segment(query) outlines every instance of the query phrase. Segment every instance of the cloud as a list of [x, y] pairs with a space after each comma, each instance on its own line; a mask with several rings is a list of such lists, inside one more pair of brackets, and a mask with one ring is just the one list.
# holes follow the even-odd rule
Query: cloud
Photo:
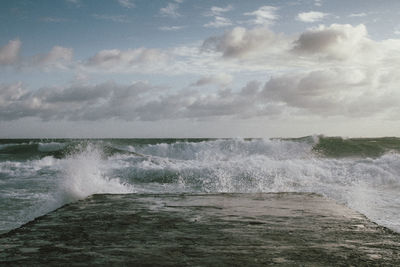
[[[274, 32], [266, 27], [245, 28], [237, 27], [206, 39], [201, 46], [201, 53], [198, 43], [164, 50], [147, 48], [102, 50], [85, 60], [73, 62], [73, 49], [56, 46], [46, 53], [34, 56], [30, 59], [18, 58], [20, 42], [12, 59], [2, 64], [17, 64], [26, 67], [38, 66], [42, 67], [63, 66], [82, 73], [103, 72], [132, 73], [160, 73], [164, 75], [188, 73], [201, 77], [182, 90], [178, 88], [160, 88], [147, 83], [138, 83], [123, 85], [111, 82], [92, 85], [85, 84], [84, 80], [69, 86], [40, 88], [34, 91], [27, 90], [22, 84], [0, 85], [0, 120], [13, 120], [29, 116], [49, 120], [61, 119], [70, 120], [99, 120], [113, 118], [132, 121], [175, 119], [234, 118], [250, 118], [262, 116], [305, 116], [314, 115], [323, 117], [336, 116], [352, 117], [387, 116], [396, 117], [399, 111], [400, 93], [397, 88], [400, 83], [400, 39], [372, 40], [364, 25], [334, 24], [310, 28], [295, 35], [288, 36]], [[260, 81], [252, 81], [242, 88], [225, 89], [232, 86], [232, 80], [242, 81], [249, 74]], [[0, 55], [4, 54], [7, 46], [14, 47], [11, 41], [2, 48]], [[202, 86], [217, 86], [212, 93]]]
[[10, 85], [0, 85], [0, 118], [3, 120], [13, 120], [25, 117], [36, 117], [45, 120], [65, 119], [70, 120], [97, 120], [117, 117], [129, 120], [135, 120], [134, 107], [138, 105], [142, 100], [142, 96], [151, 92], [153, 88], [144, 83], [140, 82], [124, 86], [110, 82], [96, 85], [78, 85], [62, 88], [42, 88], [36, 91], [29, 91], [23, 88], [21, 83]]
[[[323, 117], [338, 116], [363, 118], [379, 115], [392, 116], [399, 113], [400, 93], [397, 88], [400, 81], [398, 68], [386, 69], [370, 67], [362, 68], [337, 65], [333, 67], [325, 67], [314, 70], [303, 70], [273, 75], [262, 86], [261, 82], [253, 80], [238, 90], [220, 89], [215, 92], [206, 92], [189, 88], [183, 90], [169, 89], [141, 82], [125, 85], [110, 82], [91, 85], [87, 84], [75, 84], [64, 87], [46, 87], [33, 91], [25, 89], [21, 83], [7, 85], [0, 83], [0, 120], [15, 120], [26, 117], [32, 117], [49, 120], [95, 121], [109, 119], [116, 119], [130, 121], [154, 121], [168, 119], [192, 119], [201, 120], [205, 118], [250, 118], [270, 116], [307, 116], [311, 115]], [[202, 77], [191, 86], [198, 87], [209, 84], [228, 83], [233, 77], [229, 75], [221, 74]]]
[[159, 13], [163, 16], [175, 18], [181, 17], [181, 15], [178, 11], [179, 7], [179, 3], [181, 3], [182, 2], [179, 2], [175, 3], [168, 3], [166, 7], [160, 9]]
[[73, 49], [71, 48], [67, 48], [59, 46], [55, 46], [46, 54], [38, 55], [34, 56], [32, 64], [34, 66], [38, 66], [36, 65], [47, 67], [52, 67], [65, 68], [65, 64], [66, 64], [72, 61], [73, 57]]
[[92, 17], [99, 20], [106, 20], [118, 23], [125, 23], [130, 22], [126, 15], [113, 15], [97, 14], [93, 14]]
[[269, 25], [275, 23], [273, 22], [279, 18], [279, 16], [275, 13], [278, 9], [277, 7], [269, 6], [262, 6], [257, 10], [250, 12], [244, 13], [244, 15], [249, 16], [255, 16], [255, 18], [249, 21], [249, 23], [257, 25]]
[[162, 31], [177, 31], [182, 29], [186, 27], [184, 26], [164, 26], [157, 28]]
[[118, 0], [118, 2], [121, 6], [129, 9], [130, 8], [134, 8], [135, 6], [135, 4], [130, 0]]
[[43, 17], [39, 19], [42, 20], [40, 21], [51, 23], [59, 23], [68, 21], [68, 20], [64, 18], [52, 17]]
[[[265, 28], [244, 29], [238, 27], [219, 36], [210, 37], [203, 42], [202, 50], [220, 52], [223, 58], [219, 63], [226, 67], [224, 59], [228, 58], [239, 59], [239, 61], [230, 62], [230, 66], [237, 64], [238, 69], [263, 69], [271, 76], [260, 93], [255, 92], [257, 96], [256, 106], [260, 101], [270, 107], [276, 106], [278, 110], [282, 109], [295, 115], [304, 114], [317, 114], [323, 117], [331, 116], [364, 117], [388, 114], [395, 114], [399, 111], [396, 102], [400, 101], [400, 94], [396, 88], [400, 80], [400, 40], [394, 39], [375, 41], [369, 37], [366, 27], [362, 24], [355, 26], [344, 24], [333, 24], [329, 26], [320, 26], [306, 30], [293, 39], [289, 36], [279, 35]], [[284, 74], [279, 74], [275, 69], [281, 69]]]
[[214, 36], [207, 39], [203, 42], [202, 47], [203, 50], [213, 50], [222, 53], [223, 57], [228, 58], [243, 58], [262, 52], [273, 52], [285, 46], [283, 38], [265, 27], [260, 28], [256, 28], [249, 30], [242, 27], [235, 27], [233, 30], [227, 31], [221, 36]]
[[23, 97], [27, 92], [26, 90], [22, 88], [22, 83], [20, 82], [17, 83], [8, 85], [4, 84], [0, 84], [0, 103], [3, 104], [9, 102], [7, 101], [12, 101], [17, 100], [23, 98]]
[[44, 54], [37, 54], [30, 58], [20, 58], [20, 49], [22, 44], [20, 40], [10, 40], [8, 44], [0, 48], [0, 65], [13, 65], [20, 68], [32, 68], [43, 67], [47, 70], [51, 70], [53, 68], [57, 68], [66, 69], [68, 64], [72, 62], [73, 58], [73, 49], [60, 46], [54, 46], [48, 53]]
[[[378, 113], [386, 112], [390, 110], [394, 111], [398, 109], [395, 103], [400, 100], [400, 95], [395, 88], [395, 81], [388, 82], [384, 80], [381, 72], [376, 72], [369, 70], [363, 70], [347, 68], [332, 68], [327, 69], [295, 74], [287, 74], [277, 77], [271, 78], [265, 85], [262, 92], [263, 98], [272, 101], [281, 102], [292, 108], [297, 108], [312, 114], [317, 114], [322, 117], [331, 116], [362, 117], [374, 115]], [[377, 80], [381, 82], [373, 84]]]
[[350, 17], [364, 17], [368, 15], [365, 13], [353, 13], [348, 16]]
[[48, 120], [92, 121], [110, 119], [117, 119], [129, 121], [153, 121], [167, 119], [193, 118], [198, 119], [209, 117], [233, 117], [256, 116], [272, 110], [260, 102], [258, 106], [254, 104], [260, 91], [260, 84], [256, 82], [251, 82], [238, 92], [233, 92], [229, 90], [220, 90], [215, 93], [204, 94], [195, 90], [184, 90], [176, 92], [169, 92], [157, 87], [142, 82], [138, 82], [128, 85], [121, 85], [111, 82], [94, 85], [75, 85], [63, 88], [55, 87], [48, 87], [33, 91], [29, 91], [20, 83], [9, 85], [0, 84], [0, 121], [15, 120], [26, 117], [33, 117]]
[[[31, 59], [18, 59], [19, 46], [12, 62], [34, 62], [28, 66], [68, 66], [72, 70], [79, 70], [85, 73], [99, 72], [180, 74], [185, 73], [196, 74], [199, 78], [183, 89], [156, 86], [143, 82], [120, 84], [113, 82], [87, 84], [85, 80], [62, 87], [44, 87], [29, 91], [22, 83], [0, 84], [0, 121], [31, 117], [47, 120], [98, 121], [110, 119], [130, 121], [151, 121], [180, 119], [195, 120], [261, 118], [306, 118], [312, 117], [373, 118], [398, 120], [400, 95], [398, 88], [400, 81], [400, 39], [392, 39], [375, 41], [369, 36], [365, 25], [332, 24], [310, 28], [295, 35], [288, 36], [274, 32], [266, 27], [256, 27], [252, 29], [237, 27], [206, 39], [201, 46], [204, 52], [199, 53], [199, 44], [164, 50], [147, 48], [102, 50], [85, 60], [73, 63], [73, 50], [57, 45], [46, 53], [35, 56]], [[241, 82], [251, 80], [241, 88], [234, 87], [233, 80]]]
[[307, 55], [314, 55], [326, 59], [338, 59], [343, 60], [358, 59], [357, 55], [364, 55], [367, 57], [375, 54], [374, 44], [368, 37], [367, 31], [365, 26], [361, 24], [357, 26], [348, 25], [332, 24], [330, 27], [322, 26], [308, 30], [301, 34], [298, 39], [294, 43], [293, 51], [298, 54]]
[[222, 7], [212, 6], [209, 11], [204, 14], [206, 16], [221, 16], [222, 14], [223, 13], [231, 11], [233, 8], [233, 6], [229, 4], [225, 7]]
[[296, 18], [298, 20], [304, 22], [315, 22], [320, 21], [330, 14], [315, 11], [311, 11], [309, 12], [303, 12], [298, 14]]
[[228, 18], [223, 17], [222, 14], [229, 11], [233, 9], [232, 5], [228, 5], [225, 7], [219, 7], [215, 6], [211, 7], [209, 11], [204, 14], [204, 16], [210, 16], [214, 17], [214, 21], [212, 21], [203, 25], [204, 27], [215, 28], [225, 27], [233, 25], [232, 21]]
[[168, 60], [168, 55], [160, 50], [157, 49], [140, 48], [136, 49], [122, 50], [115, 49], [107, 50], [103, 50], [97, 53], [86, 61], [85, 66], [93, 69], [93, 68], [106, 71], [128, 71], [133, 70], [130, 68], [136, 68], [137, 71], [141, 71], [139, 69], [145, 70], [146, 68], [157, 67], [162, 68]]
[[[49, 52], [28, 58], [20, 58], [16, 67], [27, 68], [38, 66], [47, 71], [57, 68], [61, 68], [76, 72], [95, 73], [129, 73], [174, 75], [191, 74], [205, 77], [211, 73], [226, 73], [231, 75], [235, 73], [242, 73], [246, 75], [252, 72], [263, 73], [270, 75], [281, 72], [292, 72], [296, 70], [305, 69], [313, 70], [328, 67], [329, 64], [342, 64], [348, 66], [370, 66], [381, 67], [381, 62], [386, 61], [385, 69], [397, 64], [398, 52], [396, 52], [397, 43], [393, 40], [373, 41], [369, 36], [365, 26], [361, 24], [356, 26], [336, 24], [328, 26], [321, 26], [310, 28], [298, 34], [286, 35], [277, 33], [266, 27], [258, 27], [252, 28], [236, 27], [225, 31], [224, 33], [206, 38], [202, 43], [195, 43], [185, 46], [163, 49], [141, 48], [123, 49], [111, 49], [94, 52], [91, 57], [74, 61], [72, 49], [59, 47], [54, 48]], [[175, 28], [163, 28], [159, 30], [178, 30]]]
[[223, 27], [231, 26], [233, 24], [231, 20], [230, 19], [218, 16], [215, 16], [213, 21], [206, 24], [204, 24], [204, 27], [218, 28]]
[[203, 86], [207, 85], [212, 84], [218, 85], [223, 87], [228, 85], [233, 81], [233, 77], [231, 75], [225, 74], [220, 74], [216, 75], [204, 76], [197, 80], [195, 83], [191, 84], [191, 86]]
[[68, 3], [73, 4], [77, 7], [79, 8], [81, 3], [81, 1], [79, 0], [64, 0]]
[[15, 40], [11, 40], [5, 45], [1, 47], [0, 48], [0, 65], [10, 65], [14, 64], [18, 61], [21, 45], [21, 41], [17, 39]]
[[318, 7], [322, 6], [322, 0], [314, 0], [314, 5], [316, 6], [320, 6]]

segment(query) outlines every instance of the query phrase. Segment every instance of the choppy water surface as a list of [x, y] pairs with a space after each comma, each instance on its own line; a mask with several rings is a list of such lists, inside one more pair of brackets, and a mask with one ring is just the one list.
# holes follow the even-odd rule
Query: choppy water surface
[[67, 203], [97, 193], [133, 193], [220, 192], [314, 192], [322, 194], [348, 206], [364, 214], [375, 222], [400, 232], [400, 138], [348, 139], [313, 136], [297, 139], [188, 139], [106, 139], [76, 140], [63, 139], [49, 140], [0, 140], [0, 232], [5, 232]]

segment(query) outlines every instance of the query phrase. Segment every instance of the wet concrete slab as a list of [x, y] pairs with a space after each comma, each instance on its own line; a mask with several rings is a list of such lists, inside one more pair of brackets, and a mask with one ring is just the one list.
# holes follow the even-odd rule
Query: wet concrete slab
[[84, 200], [72, 203], [9, 232], [0, 236], [0, 265], [105, 265], [148, 266], [259, 266], [271, 265], [276, 266], [400, 266], [400, 235], [369, 221], [363, 215], [316, 194], [291, 193], [261, 194], [175, 194], [153, 195], [130, 194], [122, 195], [94, 195]]

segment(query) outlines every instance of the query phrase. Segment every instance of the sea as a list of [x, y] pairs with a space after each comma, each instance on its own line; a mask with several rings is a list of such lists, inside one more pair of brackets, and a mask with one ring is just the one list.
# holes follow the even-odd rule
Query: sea
[[4, 139], [0, 140], [0, 233], [4, 233], [68, 203], [82, 199], [94, 194], [125, 194], [129, 193], [154, 194], [183, 193], [221, 193], [225, 192], [246, 193], [271, 192], [310, 192], [317, 193], [360, 212], [378, 224], [400, 233], [400, 138], [391, 137], [379, 138], [348, 138], [319, 136], [315, 135], [300, 138], [244, 139]]

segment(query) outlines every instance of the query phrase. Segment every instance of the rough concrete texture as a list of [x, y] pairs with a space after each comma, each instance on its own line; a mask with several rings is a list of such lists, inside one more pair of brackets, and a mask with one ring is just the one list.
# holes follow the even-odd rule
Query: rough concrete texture
[[400, 266], [400, 235], [373, 223], [358, 213], [316, 194], [284, 193], [275, 194], [183, 194], [147, 195], [136, 194], [118, 195], [95, 195], [81, 201], [67, 205], [6, 234], [0, 235], [0, 265], [91, 265], [168, 266], [256, 266], [260, 265], [293, 266]]

